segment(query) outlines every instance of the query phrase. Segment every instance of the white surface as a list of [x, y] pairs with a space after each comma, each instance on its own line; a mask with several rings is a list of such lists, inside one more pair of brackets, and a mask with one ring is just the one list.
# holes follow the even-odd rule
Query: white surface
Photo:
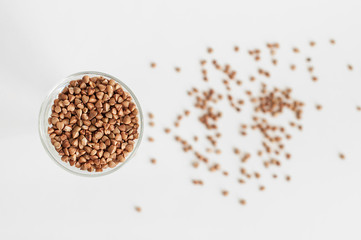
[[[168, 1], [72, 1], [14, 1], [0, 0], [0, 110], [0, 170], [0, 239], [275, 239], [279, 240], [322, 239], [360, 239], [361, 205], [361, 150], [360, 146], [361, 114], [354, 107], [361, 102], [359, 94], [361, 69], [360, 1], [318, 1], [314, 0], [294, 1]], [[239, 45], [246, 65], [242, 65], [244, 80], [254, 69], [254, 64], [247, 62], [246, 49], [261, 46], [268, 41], [281, 42], [280, 67], [272, 83], [293, 86], [296, 97], [306, 102], [303, 133], [296, 133], [288, 146], [294, 157], [281, 171], [292, 174], [292, 182], [265, 180], [266, 191], [261, 193], [256, 189], [257, 183], [243, 191], [235, 181], [234, 175], [226, 179], [203, 170], [194, 170], [189, 165], [191, 157], [184, 155], [175, 143], [161, 132], [162, 127], [173, 121], [179, 110], [191, 106], [184, 90], [200, 81], [198, 60], [205, 56], [205, 46], [213, 46], [218, 57], [227, 61], [235, 58], [232, 48], [235, 43]], [[37, 117], [41, 102], [50, 89], [63, 77], [83, 70], [98, 70], [117, 76], [128, 84], [139, 98], [145, 112], [152, 111], [156, 116], [157, 128], [147, 129], [145, 134], [156, 137], [155, 144], [143, 143], [137, 156], [122, 169], [109, 176], [91, 179], [71, 175], [54, 164], [42, 148], [37, 131]], [[320, 81], [316, 84], [312, 83], [305, 72], [293, 73], [286, 70], [292, 61], [302, 64], [306, 55], [313, 57]], [[206, 181], [205, 187], [196, 187], [190, 184], [191, 177], [200, 177]], [[296, 58], [289, 49], [297, 45], [302, 53]], [[325, 107], [321, 113], [314, 109], [314, 103], [320, 103]], [[231, 195], [225, 198], [219, 192], [226, 186]], [[243, 207], [236, 200], [244, 196], [249, 204]], [[311, 50], [307, 45], [309, 40], [316, 40], [317, 47]], [[225, 160], [233, 173], [239, 170], [229, 160]], [[176, 64], [182, 67], [182, 74], [175, 74], [173, 68]], [[149, 157], [157, 157], [158, 163], [155, 167], [149, 163]], [[337, 157], [340, 150], [346, 154], [346, 160], [342, 161]], [[149, 69], [149, 61], [157, 61], [157, 69]], [[355, 69], [350, 73], [346, 68], [346, 63], [352, 63]], [[332, 36], [338, 43], [332, 47], [327, 42]], [[134, 211], [134, 205], [140, 205], [143, 210], [140, 214]]]

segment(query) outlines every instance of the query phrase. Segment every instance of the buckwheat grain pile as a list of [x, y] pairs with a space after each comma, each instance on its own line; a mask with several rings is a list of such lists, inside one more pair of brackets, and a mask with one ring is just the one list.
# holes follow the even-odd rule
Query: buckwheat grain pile
[[77, 168], [91, 172], [95, 171], [100, 172], [107, 168], [113, 168], [126, 160], [126, 158], [134, 149], [135, 141], [139, 136], [139, 127], [138, 110], [130, 94], [125, 91], [118, 83], [111, 79], [107, 79], [101, 76], [89, 78], [89, 76], [85, 76], [81, 79], [72, 81], [62, 91], [54, 101], [50, 118], [48, 120], [49, 125], [48, 132], [51, 142], [63, 161]]

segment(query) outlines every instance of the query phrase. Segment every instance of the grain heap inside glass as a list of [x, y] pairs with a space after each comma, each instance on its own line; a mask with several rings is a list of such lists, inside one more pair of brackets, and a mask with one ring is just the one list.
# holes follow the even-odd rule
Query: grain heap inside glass
[[112, 79], [107, 79], [101, 76], [95, 77], [90, 77], [86, 75], [82, 79], [71, 81], [62, 91], [54, 101], [51, 115], [48, 121], [49, 122], [48, 133], [52, 143], [64, 162], [68, 163], [72, 166], [91, 172], [95, 171], [100, 172], [107, 168], [112, 168], [125, 161], [126, 157], [133, 151], [135, 142], [139, 135], [138, 131], [139, 127], [138, 110], [129, 93], [123, 90], [121, 86]]

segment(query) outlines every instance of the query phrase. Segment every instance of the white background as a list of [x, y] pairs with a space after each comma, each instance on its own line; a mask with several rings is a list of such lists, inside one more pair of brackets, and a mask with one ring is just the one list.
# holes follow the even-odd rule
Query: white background
[[[262, 0], [244, 1], [151, 0], [111, 1], [0, 1], [0, 239], [275, 239], [279, 240], [320, 239], [361, 239], [361, 148], [361, 113], [356, 111], [356, 105], [361, 103], [361, 67], [360, 1], [305, 0], [301, 1]], [[207, 46], [215, 47], [215, 56], [224, 61], [238, 61], [232, 49], [236, 43], [241, 49], [239, 59], [243, 59], [239, 67], [245, 79], [257, 68], [246, 53], [247, 48], [262, 47], [269, 41], [278, 41], [281, 45], [279, 56], [280, 65], [272, 76], [271, 85], [293, 86], [295, 97], [306, 102], [303, 124], [304, 131], [295, 133], [288, 147], [294, 158], [279, 170], [280, 180], [265, 178], [262, 183], [267, 187], [265, 193], [257, 190], [258, 183], [252, 182], [243, 188], [236, 182], [239, 165], [229, 155], [218, 161], [224, 161], [231, 175], [226, 179], [217, 173], [210, 173], [203, 168], [196, 170], [189, 165], [193, 157], [184, 154], [176, 143], [162, 132], [162, 128], [172, 123], [179, 111], [192, 105], [184, 91], [200, 82], [199, 58], [208, 57], [205, 52]], [[72, 175], [55, 165], [44, 151], [37, 133], [38, 112], [45, 95], [65, 76], [84, 70], [102, 71], [117, 76], [129, 85], [138, 97], [145, 113], [152, 111], [156, 117], [156, 128], [146, 128], [145, 136], [154, 136], [155, 143], [143, 142], [136, 157], [123, 168], [108, 176], [92, 179]], [[305, 68], [304, 58], [311, 55], [320, 80], [317, 84], [311, 82]], [[222, 142], [229, 153], [238, 140], [229, 139]], [[205, 180], [205, 186], [197, 187], [189, 183], [193, 177]], [[295, 63], [299, 67], [296, 73], [289, 72], [289, 63]], [[192, 132], [191, 124], [185, 122], [184, 135]], [[282, 179], [285, 174], [292, 174], [292, 181], [288, 183]], [[302, 52], [297, 56], [290, 50], [297, 45]], [[177, 75], [172, 68], [178, 64], [183, 71]], [[219, 193], [224, 188], [231, 192], [227, 198]], [[247, 199], [247, 206], [241, 206], [238, 202], [241, 197]], [[315, 110], [315, 103], [323, 104], [321, 113]], [[313, 50], [308, 45], [311, 39], [318, 43]], [[150, 157], [157, 157], [157, 165], [149, 164]], [[346, 160], [338, 159], [338, 152], [345, 152]], [[150, 61], [158, 62], [156, 70], [149, 67]], [[352, 63], [355, 71], [349, 72], [345, 66]], [[329, 44], [330, 37], [337, 40], [335, 47]], [[140, 205], [143, 212], [137, 213], [133, 208]], [[222, 127], [227, 131], [228, 124]]]

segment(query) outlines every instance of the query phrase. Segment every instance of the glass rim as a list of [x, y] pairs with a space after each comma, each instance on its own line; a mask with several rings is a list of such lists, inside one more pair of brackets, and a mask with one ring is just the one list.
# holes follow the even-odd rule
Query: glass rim
[[[91, 177], [96, 177], [108, 175], [118, 170], [119, 169], [134, 157], [141, 143], [143, 135], [144, 128], [143, 113], [139, 102], [137, 98], [130, 88], [122, 81], [115, 77], [109, 74], [97, 71], [82, 71], [70, 75], [62, 79], [60, 83], [56, 84], [54, 88], [50, 91], [43, 101], [39, 112], [38, 121], [38, 131], [42, 144], [48, 155], [55, 163], [63, 169], [69, 172], [78, 176]], [[138, 139], [136, 141], [133, 151], [126, 158], [124, 162], [120, 163], [115, 167], [110, 169], [103, 172], [89, 172], [86, 170], [82, 170], [82, 172], [77, 171], [74, 169], [79, 169], [74, 166], [66, 166], [62, 164], [61, 156], [58, 154], [58, 159], [52, 154], [46, 142], [47, 138], [51, 139], [47, 133], [48, 125], [49, 127], [48, 120], [49, 116], [46, 110], [48, 106], [53, 104], [53, 101], [50, 101], [53, 93], [62, 85], [71, 81], [76, 76], [83, 76], [85, 75], [95, 75], [102, 76], [109, 79], [112, 79], [118, 83], [131, 95], [132, 99], [136, 105], [138, 110], [139, 122], [139, 126], [140, 130]], [[45, 134], [44, 132], [44, 128], [46, 129]]]

